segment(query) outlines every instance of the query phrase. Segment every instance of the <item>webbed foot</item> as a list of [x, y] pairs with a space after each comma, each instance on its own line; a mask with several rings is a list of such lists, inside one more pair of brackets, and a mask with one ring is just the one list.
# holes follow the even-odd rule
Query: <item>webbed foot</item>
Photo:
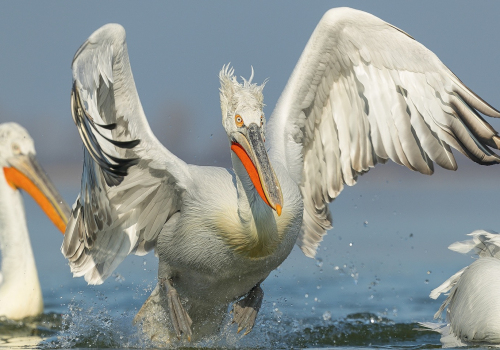
[[173, 286], [170, 280], [164, 278], [161, 282], [162, 287], [166, 289], [169, 312], [172, 324], [173, 324], [177, 338], [181, 339], [182, 334], [186, 335], [188, 341], [191, 341], [192, 332], [191, 329], [192, 321], [182, 305], [178, 294], [176, 290]]
[[246, 296], [233, 304], [233, 310], [234, 314], [233, 319], [233, 323], [238, 323], [238, 333], [246, 328], [244, 335], [247, 335], [253, 329], [257, 315], [260, 309], [262, 302], [264, 293], [262, 289], [259, 284], [252, 288]]

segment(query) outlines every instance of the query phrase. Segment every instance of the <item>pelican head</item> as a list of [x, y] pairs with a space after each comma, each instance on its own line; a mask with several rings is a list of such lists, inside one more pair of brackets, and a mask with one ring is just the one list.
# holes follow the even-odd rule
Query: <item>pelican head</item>
[[64, 233], [67, 222], [69, 218], [69, 208], [62, 199], [38, 162], [35, 157], [35, 151], [33, 139], [29, 135], [27, 131], [21, 126], [15, 123], [5, 123], [0, 125], [0, 170], [3, 171], [7, 183], [15, 190], [22, 189], [30, 194], [60, 231]]
[[222, 123], [228, 136], [231, 146], [231, 150], [236, 154], [246, 170], [255, 188], [263, 201], [280, 215], [283, 205], [283, 199], [281, 189], [275, 173], [270, 163], [265, 146], [265, 118], [263, 110], [264, 105], [262, 91], [266, 82], [260, 85], [252, 83], [253, 75], [253, 68], [249, 81], [243, 78], [243, 84], [239, 84], [234, 74], [234, 69], [224, 65], [219, 75], [221, 85], [220, 94], [222, 117]]

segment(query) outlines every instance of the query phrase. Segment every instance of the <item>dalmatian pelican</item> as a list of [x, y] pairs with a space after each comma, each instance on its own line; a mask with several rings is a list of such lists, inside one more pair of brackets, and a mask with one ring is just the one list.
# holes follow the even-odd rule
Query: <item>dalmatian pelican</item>
[[449, 293], [434, 317], [438, 319], [446, 307], [447, 324], [422, 323], [422, 325], [442, 334], [441, 341], [444, 347], [469, 346], [480, 345], [484, 346], [493, 345], [500, 345], [500, 299], [498, 295], [500, 288], [500, 234], [483, 230], [478, 230], [469, 234], [473, 239], [460, 242], [456, 242], [449, 246], [449, 249], [463, 254], [474, 253], [479, 257], [474, 262], [459, 271], [430, 293], [430, 297], [435, 300], [442, 294]]
[[165, 333], [171, 338], [197, 339], [217, 331], [233, 302], [233, 320], [245, 334], [251, 331], [263, 298], [261, 282], [285, 260], [296, 243], [308, 257], [313, 257], [332, 221], [328, 205], [348, 185], [355, 185], [358, 176], [388, 159], [424, 174], [433, 174], [433, 163], [454, 171], [458, 167], [451, 151], [453, 147], [477, 163], [487, 165], [499, 163], [500, 159], [492, 150], [500, 147], [499, 135], [478, 113], [500, 118], [500, 113], [467, 88], [434, 54], [403, 31], [370, 14], [347, 8], [330, 9], [319, 22], [301, 56], [267, 124], [263, 111], [263, 86], [254, 83], [252, 77], [239, 82], [232, 68], [226, 66], [219, 72], [222, 124], [227, 134], [233, 169], [186, 164], [159, 143], [149, 126], [142, 108], [131, 71], [124, 28], [117, 24], [108, 24], [95, 31], [76, 52], [72, 65], [73, 81], [71, 100], [72, 116], [85, 146], [81, 191], [74, 206], [61, 249], [75, 276], [83, 276], [89, 284], [101, 284], [128, 254], [144, 254], [154, 249], [159, 258], [158, 285], [135, 318], [153, 338]]
[[64, 233], [70, 213], [70, 208], [59, 194], [35, 158], [34, 142], [25, 129], [16, 123], [2, 123], [0, 128], [0, 246], [2, 257], [0, 279], [0, 315], [15, 320], [38, 315], [43, 312], [43, 299], [35, 262], [30, 242], [20, 190], [22, 189], [29, 193], [59, 230]]

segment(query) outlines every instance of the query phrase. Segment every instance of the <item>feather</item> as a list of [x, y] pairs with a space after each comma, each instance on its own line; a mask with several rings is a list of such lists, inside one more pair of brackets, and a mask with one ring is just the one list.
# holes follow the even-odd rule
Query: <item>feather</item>
[[490, 148], [500, 148], [500, 137], [478, 112], [491, 117], [500, 117], [500, 113], [468, 89], [434, 54], [403, 31], [367, 13], [347, 8], [329, 10], [322, 18], [306, 46], [277, 104], [268, 124], [268, 142], [270, 146], [270, 156], [274, 161], [283, 163], [300, 187], [304, 201], [304, 218], [303, 231], [296, 242], [307, 255], [311, 256], [325, 230], [328, 214], [327, 204], [341, 192], [344, 184], [351, 186], [356, 183], [358, 175], [366, 172], [377, 163], [389, 159], [410, 169], [426, 174], [433, 174], [433, 161], [447, 169], [456, 169], [457, 165], [451, 151], [452, 146], [478, 164], [499, 164], [500, 159]]
[[[74, 79], [71, 102], [73, 118], [85, 146], [84, 155], [84, 172], [82, 178], [82, 190], [73, 209], [73, 213], [61, 249], [69, 261], [74, 276], [85, 276], [86, 281], [92, 284], [102, 283], [128, 254], [132, 253], [139, 241], [151, 249], [163, 225], [178, 208], [179, 200], [174, 200], [183, 186], [180, 180], [188, 178], [186, 164], [167, 151], [153, 135], [144, 115], [137, 93], [130, 68], [125, 40], [125, 32], [120, 25], [109, 24], [94, 32], [76, 53], [72, 66]], [[156, 206], [153, 211], [150, 203], [152, 199], [165, 205], [159, 210]], [[155, 220], [147, 223], [137, 222], [146, 218]]]

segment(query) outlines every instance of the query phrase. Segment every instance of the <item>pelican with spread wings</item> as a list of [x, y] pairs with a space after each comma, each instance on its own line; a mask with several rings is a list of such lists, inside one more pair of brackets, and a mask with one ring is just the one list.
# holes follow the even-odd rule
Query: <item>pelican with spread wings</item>
[[108, 24], [94, 32], [76, 53], [72, 66], [74, 80], [71, 101], [72, 115], [85, 146], [81, 192], [74, 206], [62, 248], [75, 276], [83, 276], [91, 284], [101, 284], [128, 254], [144, 254], [154, 249], [159, 258], [158, 285], [136, 317], [155, 336], [163, 323], [175, 336], [198, 337], [216, 332], [227, 312], [228, 305], [233, 302], [234, 320], [247, 334], [252, 328], [264, 294], [260, 284], [289, 254], [296, 243], [308, 257], [313, 257], [332, 220], [328, 205], [347, 186], [355, 185], [358, 176], [388, 159], [424, 174], [433, 174], [433, 162], [451, 171], [458, 168], [450, 148], [455, 148], [475, 162], [486, 165], [498, 163], [500, 159], [490, 148], [499, 149], [500, 139], [496, 132], [478, 113], [500, 118], [500, 113], [467, 88], [434, 54], [403, 31], [367, 13], [347, 8], [329, 10], [318, 24], [302, 54], [267, 124], [263, 111], [263, 85], [252, 83], [252, 77], [239, 83], [232, 69], [226, 66], [219, 74], [222, 123], [227, 134], [233, 169], [188, 165], [161, 145], [150, 129], [141, 105], [130, 68], [124, 29], [118, 24]]

